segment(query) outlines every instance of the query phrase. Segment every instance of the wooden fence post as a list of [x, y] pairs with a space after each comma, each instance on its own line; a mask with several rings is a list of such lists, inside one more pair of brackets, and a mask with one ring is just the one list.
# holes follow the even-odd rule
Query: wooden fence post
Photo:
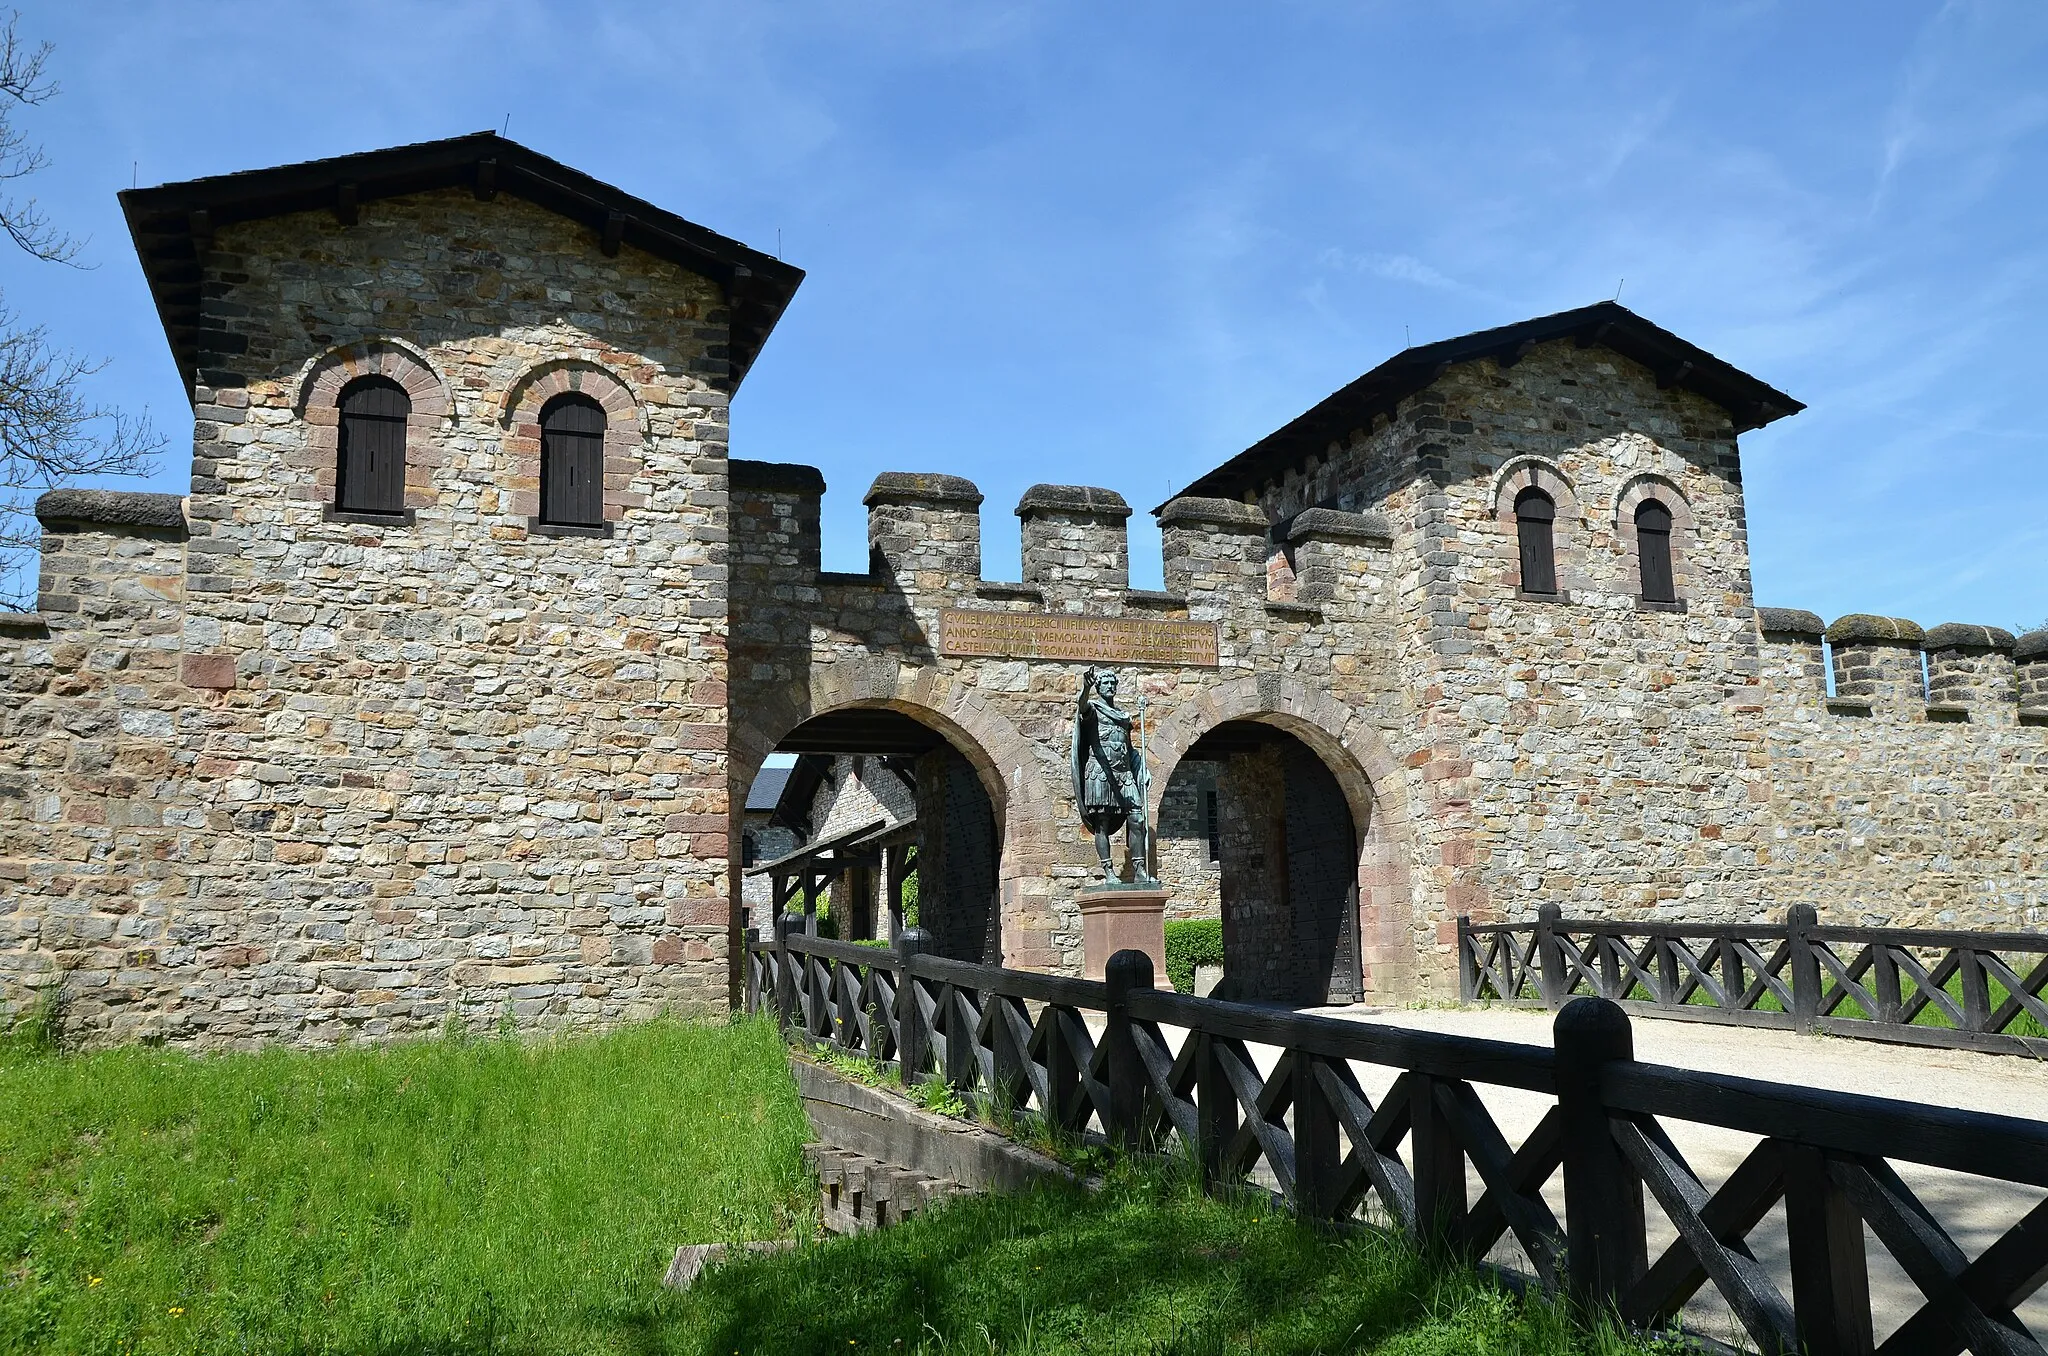
[[742, 960], [744, 980], [744, 1012], [751, 1016], [759, 1013], [761, 1006], [760, 977], [757, 967], [756, 949], [760, 940], [758, 926], [748, 926], [744, 933]]
[[1809, 1034], [1815, 1030], [1818, 1022], [1822, 989], [1821, 967], [1809, 933], [1817, 924], [1817, 912], [1811, 904], [1794, 904], [1788, 909], [1787, 920], [1794, 1026], [1798, 1032]]
[[796, 965], [800, 957], [788, 945], [789, 935], [802, 929], [802, 916], [793, 912], [785, 912], [777, 917], [775, 924], [776, 957], [775, 1002], [779, 1026], [786, 1034], [795, 1023], [797, 1011]]
[[1633, 1060], [1632, 1032], [1625, 1011], [1610, 999], [1581, 997], [1566, 1005], [1554, 1020], [1555, 1073], [1564, 1147], [1563, 1164], [1569, 1283], [1573, 1294], [1588, 1314], [1616, 1309], [1620, 1299], [1648, 1268], [1641, 1181], [1615, 1141], [1600, 1086], [1603, 1067], [1611, 1062]]
[[1863, 1223], [1848, 1194], [1830, 1173], [1827, 1154], [1815, 1147], [1785, 1141], [1786, 1226], [1797, 1333], [1804, 1356], [1869, 1356], [1874, 1346]]
[[1330, 1219], [1338, 1214], [1343, 1155], [1336, 1112], [1330, 1098], [1317, 1077], [1318, 1058], [1298, 1051], [1295, 1056], [1292, 1097], [1295, 1162], [1294, 1202], [1297, 1213], [1305, 1218]]
[[[1473, 955], [1473, 942], [1468, 915], [1460, 914], [1457, 919], [1458, 965], [1461, 1003], [1469, 1004], [1476, 1001], [1478, 984], [1476, 960]], [[1514, 995], [1502, 995], [1504, 999]]]
[[1535, 928], [1539, 990], [1547, 1008], [1556, 1009], [1562, 1005], [1568, 987], [1564, 981], [1563, 955], [1555, 935], [1555, 926], [1561, 920], [1562, 908], [1555, 904], [1544, 904], [1539, 906]]
[[1134, 1148], [1142, 1120], [1147, 1078], [1136, 1044], [1127, 999], [1133, 989], [1152, 989], [1154, 978], [1150, 955], [1130, 948], [1111, 955], [1104, 969], [1108, 989], [1106, 1030], [1104, 1035], [1109, 1112], [1105, 1129], [1111, 1142]]
[[1214, 1186], [1226, 1180], [1225, 1155], [1239, 1128], [1239, 1105], [1234, 1089], [1223, 1067], [1223, 1039], [1202, 1031], [1190, 1032], [1189, 1039], [1197, 1041], [1197, 1149], [1205, 1185]]
[[897, 942], [897, 956], [900, 969], [896, 994], [898, 1053], [900, 1069], [905, 1084], [913, 1084], [922, 1081], [930, 1052], [930, 1036], [917, 1001], [918, 989], [912, 971], [914, 960], [928, 948], [929, 934], [921, 928], [908, 928], [901, 933]]

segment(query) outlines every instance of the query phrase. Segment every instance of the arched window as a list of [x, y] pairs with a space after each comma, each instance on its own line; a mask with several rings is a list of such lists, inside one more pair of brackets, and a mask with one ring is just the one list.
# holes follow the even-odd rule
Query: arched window
[[366, 376], [344, 386], [339, 399], [340, 414], [335, 507], [344, 512], [400, 516], [404, 511], [406, 430], [412, 404], [405, 390], [396, 382], [383, 376]]
[[550, 401], [542, 410], [541, 521], [546, 524], [599, 527], [604, 523], [603, 471], [606, 418], [603, 408], [587, 396], [566, 393]]
[[1653, 498], [1640, 503], [1634, 512], [1642, 599], [1648, 602], [1676, 602], [1671, 538], [1673, 517], [1668, 508]]
[[1531, 487], [1521, 492], [1515, 502], [1519, 546], [1521, 591], [1530, 594], [1554, 594], [1558, 592], [1554, 553], [1555, 503], [1542, 489]]

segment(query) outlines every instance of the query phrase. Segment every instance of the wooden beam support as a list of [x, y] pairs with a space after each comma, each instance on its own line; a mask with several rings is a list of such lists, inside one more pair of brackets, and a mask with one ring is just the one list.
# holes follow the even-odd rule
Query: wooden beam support
[[358, 206], [358, 186], [352, 182], [340, 184], [337, 189], [334, 211], [338, 221], [345, 226], [353, 226], [357, 224], [359, 215]]
[[1591, 329], [1580, 333], [1575, 339], [1575, 346], [1580, 349], [1587, 349], [1603, 343], [1613, 327], [1612, 322], [1602, 322]]
[[476, 199], [482, 201], [493, 201], [497, 193], [496, 175], [497, 162], [494, 158], [479, 159], [475, 167], [475, 179], [473, 189]]
[[187, 224], [195, 252], [202, 253], [211, 246], [213, 231], [213, 224], [210, 212], [202, 208], [188, 213]]
[[1536, 345], [1536, 341], [1532, 339], [1524, 339], [1511, 348], [1496, 353], [1495, 357], [1498, 367], [1503, 370], [1513, 367], [1530, 353]]
[[615, 257], [621, 248], [623, 233], [627, 220], [626, 213], [614, 211], [609, 214], [602, 234], [601, 245], [602, 253], [607, 257]]
[[1688, 378], [1694, 369], [1694, 364], [1689, 360], [1685, 360], [1659, 374], [1657, 384], [1660, 389], [1668, 389], [1679, 386]]

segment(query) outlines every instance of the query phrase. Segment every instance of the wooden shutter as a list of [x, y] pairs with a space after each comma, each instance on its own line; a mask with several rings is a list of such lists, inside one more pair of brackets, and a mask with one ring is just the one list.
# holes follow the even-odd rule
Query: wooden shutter
[[1553, 545], [1555, 506], [1547, 494], [1533, 488], [1522, 492], [1515, 504], [1519, 541], [1521, 592], [1535, 594], [1554, 594], [1558, 592]]
[[359, 380], [343, 390], [340, 405], [336, 506], [343, 511], [397, 515], [404, 510], [405, 456], [409, 397], [397, 383], [378, 376]]
[[598, 526], [604, 523], [603, 490], [603, 449], [605, 418], [602, 408], [585, 396], [564, 396], [551, 403], [542, 414], [542, 521], [552, 524]]
[[1676, 602], [1671, 540], [1672, 516], [1665, 506], [1654, 500], [1646, 500], [1638, 506], [1634, 514], [1640, 568], [1641, 596], [1645, 601]]

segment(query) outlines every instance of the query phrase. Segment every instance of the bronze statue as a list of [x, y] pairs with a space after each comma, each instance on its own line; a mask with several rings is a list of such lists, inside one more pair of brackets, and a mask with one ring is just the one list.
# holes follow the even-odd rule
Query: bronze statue
[[1092, 667], [1085, 673], [1077, 707], [1071, 750], [1071, 768], [1075, 798], [1083, 824], [1093, 833], [1106, 884], [1122, 884], [1111, 863], [1111, 837], [1120, 828], [1126, 831], [1126, 853], [1135, 886], [1156, 887], [1160, 883], [1148, 870], [1150, 837], [1147, 813], [1150, 774], [1133, 726], [1142, 727], [1143, 697], [1135, 714], [1117, 708], [1118, 679], [1115, 671]]

